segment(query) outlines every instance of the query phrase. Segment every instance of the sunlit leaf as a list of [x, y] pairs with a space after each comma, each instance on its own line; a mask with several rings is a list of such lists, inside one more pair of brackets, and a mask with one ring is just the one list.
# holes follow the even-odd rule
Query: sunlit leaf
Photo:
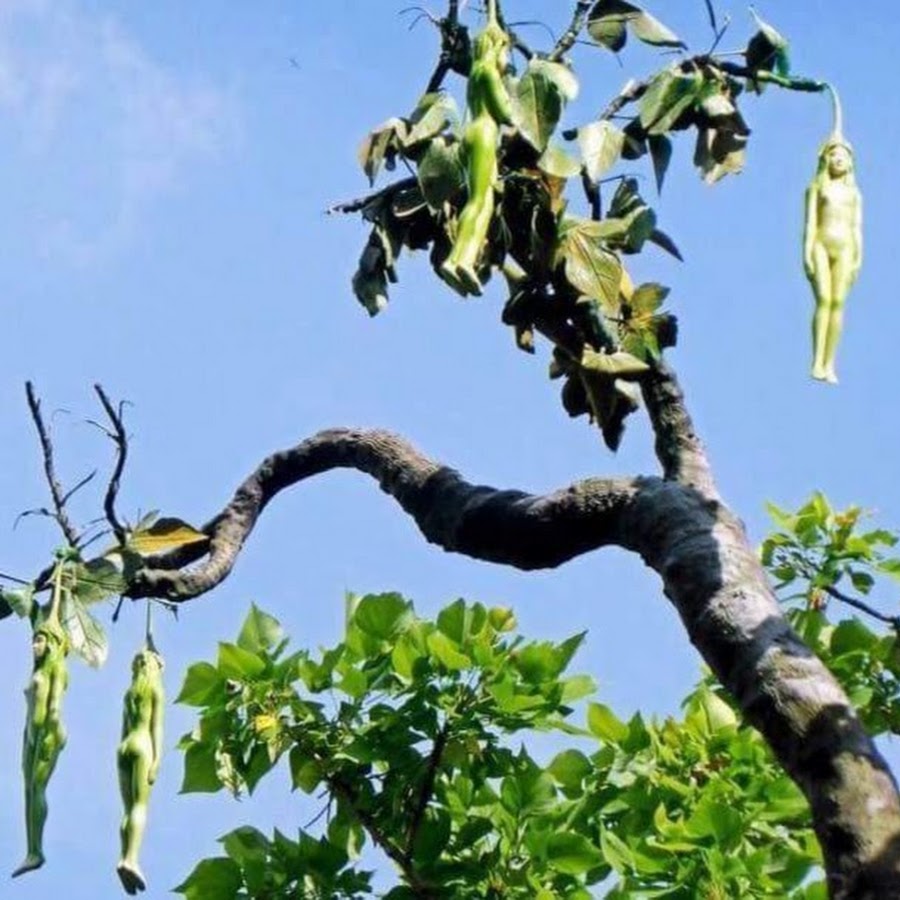
[[578, 129], [578, 141], [588, 176], [593, 181], [597, 181], [614, 165], [621, 155], [624, 142], [623, 131], [610, 122], [605, 120], [588, 124]]
[[82, 603], [71, 595], [66, 595], [63, 600], [60, 610], [60, 619], [69, 639], [71, 649], [92, 667], [97, 668], [103, 665], [108, 656], [108, 643], [104, 630], [97, 620], [87, 611]]
[[133, 532], [129, 535], [126, 545], [127, 549], [143, 556], [153, 555], [184, 546], [205, 542], [209, 540], [207, 535], [197, 530], [187, 523], [177, 518], [171, 517], [165, 517], [157, 520], [147, 529]]

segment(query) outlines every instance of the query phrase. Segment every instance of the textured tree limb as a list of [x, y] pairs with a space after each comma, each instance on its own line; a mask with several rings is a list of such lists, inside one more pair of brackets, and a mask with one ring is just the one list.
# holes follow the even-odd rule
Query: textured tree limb
[[208, 559], [186, 572], [183, 567], [202, 559], [205, 544], [194, 550], [191, 546], [152, 560], [135, 575], [127, 595], [134, 597], [155, 596], [181, 603], [210, 590], [226, 578], [263, 509], [278, 492], [310, 477], [335, 468], [352, 468], [369, 475], [411, 515], [428, 541], [451, 551], [528, 570], [554, 567], [588, 550], [627, 539], [616, 528], [622, 506], [630, 501], [640, 480], [589, 480], [542, 498], [519, 491], [500, 491], [466, 482], [454, 470], [431, 461], [398, 436], [382, 431], [335, 429], [318, 433], [295, 447], [269, 456], [243, 483], [223, 511], [202, 528], [210, 537]]
[[648, 411], [655, 436], [655, 450], [666, 477], [695, 488], [708, 499], [719, 501], [719, 496], [705, 452], [684, 402], [684, 396], [674, 372], [666, 361], [660, 361], [641, 382], [642, 392]]
[[136, 576], [129, 596], [155, 595], [181, 602], [211, 589], [226, 577], [261, 511], [277, 493], [304, 479], [334, 468], [354, 468], [370, 476], [412, 516], [427, 539], [447, 550], [524, 569], [550, 568], [597, 547], [613, 544], [635, 552], [662, 578], [665, 594], [677, 609], [691, 640], [808, 798], [824, 854], [833, 897], [900, 897], [900, 803], [893, 778], [834, 677], [788, 626], [740, 523], [719, 501], [673, 375], [662, 369], [645, 390], [667, 478], [591, 479], [542, 497], [469, 484], [455, 471], [429, 460], [403, 440], [385, 432], [342, 429], [321, 432], [293, 448], [270, 456], [240, 487], [229, 505], [204, 528], [211, 538], [211, 555], [194, 570], [181, 572], [171, 567], [197, 561], [189, 547], [157, 561]]

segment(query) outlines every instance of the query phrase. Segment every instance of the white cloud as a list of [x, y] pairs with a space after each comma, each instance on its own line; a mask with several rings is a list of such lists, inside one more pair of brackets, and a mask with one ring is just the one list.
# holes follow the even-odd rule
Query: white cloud
[[99, 263], [133, 241], [146, 211], [164, 195], [185, 181], [189, 173], [216, 159], [234, 142], [236, 131], [235, 100], [226, 90], [158, 62], [119, 19], [87, 13], [76, 0], [0, 0], [0, 115], [5, 121], [0, 138], [17, 144], [20, 173], [24, 178], [52, 178], [54, 190], [36, 192], [38, 207], [29, 211], [43, 232], [37, 238], [46, 254], [81, 266]]

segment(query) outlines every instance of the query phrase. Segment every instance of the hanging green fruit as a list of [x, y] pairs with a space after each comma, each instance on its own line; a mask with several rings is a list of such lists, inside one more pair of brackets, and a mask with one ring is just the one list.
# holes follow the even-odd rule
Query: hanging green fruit
[[148, 644], [135, 655], [132, 664], [132, 682], [124, 698], [122, 738], [118, 748], [117, 763], [120, 788], [124, 809], [120, 830], [121, 857], [116, 869], [126, 893], [132, 895], [145, 889], [146, 881], [140, 867], [138, 858], [146, 824], [150, 792], [158, 773], [162, 751], [164, 698], [162, 675], [164, 662], [153, 646], [152, 639], [148, 636]]
[[481, 294], [481, 283], [477, 270], [493, 215], [495, 203], [494, 193], [499, 177], [497, 156], [501, 125], [511, 125], [513, 121], [512, 103], [503, 78], [508, 63], [510, 38], [498, 21], [496, 0], [489, 0], [487, 25], [474, 41], [472, 66], [467, 85], [467, 105], [471, 120], [466, 127], [463, 138], [463, 154], [467, 174], [468, 198], [459, 219], [457, 231], [450, 254], [439, 270], [443, 278], [462, 294]]
[[46, 791], [60, 754], [66, 743], [66, 732], [61, 718], [63, 697], [68, 683], [66, 658], [70, 647], [67, 636], [60, 622], [59, 611], [64, 589], [64, 568], [72, 553], [67, 549], [58, 552], [53, 578], [52, 597], [47, 615], [35, 623], [32, 636], [34, 660], [33, 674], [26, 690], [27, 714], [23, 738], [22, 768], [24, 783], [27, 851], [25, 859], [13, 873], [13, 878], [41, 867], [45, 860], [43, 849], [43, 834], [48, 812]]

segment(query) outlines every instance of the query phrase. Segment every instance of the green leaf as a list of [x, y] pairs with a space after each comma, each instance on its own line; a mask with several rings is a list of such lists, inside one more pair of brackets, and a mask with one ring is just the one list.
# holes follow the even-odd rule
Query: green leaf
[[578, 750], [570, 749], [557, 754], [548, 767], [548, 772], [563, 786], [567, 788], [578, 788], [593, 769], [589, 759]]
[[353, 615], [352, 623], [363, 632], [381, 640], [387, 640], [393, 637], [406, 620], [411, 605], [398, 593], [386, 593], [375, 595], [366, 595], [359, 602]]
[[219, 791], [224, 786], [219, 774], [220, 770], [220, 764], [215, 746], [204, 742], [192, 740], [185, 751], [184, 762], [184, 773], [180, 793], [206, 792], [211, 793]]
[[751, 12], [759, 29], [749, 42], [745, 54], [747, 67], [754, 71], [774, 71], [779, 75], [785, 77], [789, 75], [790, 63], [788, 52], [789, 42], [773, 27], [758, 16], [751, 7]]
[[568, 102], [577, 98], [579, 91], [578, 81], [571, 68], [563, 63], [535, 57], [528, 62], [529, 71], [541, 74], [554, 84], [564, 100]]
[[642, 284], [636, 288], [629, 303], [634, 313], [644, 315], [655, 312], [662, 304], [671, 291], [668, 287], [657, 283], [650, 282]]
[[175, 702], [198, 707], [206, 706], [224, 691], [225, 680], [216, 667], [206, 662], [197, 662], [188, 668], [181, 690]]
[[217, 665], [219, 673], [224, 677], [239, 680], [250, 680], [261, 674], [265, 669], [265, 662], [256, 654], [234, 644], [220, 642], [219, 647]]
[[541, 170], [554, 177], [562, 179], [567, 179], [577, 176], [581, 171], [581, 162], [555, 144], [550, 144], [545, 150], [538, 161], [538, 166]]
[[852, 618], [841, 622], [836, 626], [831, 636], [830, 647], [832, 653], [836, 656], [855, 651], [871, 651], [878, 641], [878, 636], [858, 619]]
[[461, 161], [459, 143], [446, 137], [439, 137], [432, 141], [418, 165], [418, 182], [423, 195], [428, 205], [432, 210], [439, 211], [443, 209], [444, 204], [459, 194], [465, 185], [465, 169]]
[[271, 846], [267, 837], [254, 827], [246, 826], [241, 826], [218, 839], [229, 857], [239, 864], [244, 869], [248, 862], [264, 862]]
[[235, 861], [226, 857], [205, 859], [199, 863], [185, 881], [173, 890], [183, 894], [187, 900], [235, 900], [239, 895], [243, 882], [239, 866]]
[[626, 843], [606, 827], [600, 831], [600, 844], [605, 861], [620, 875], [626, 874], [630, 870], [634, 868], [634, 856]]
[[648, 139], [648, 146], [652, 160], [658, 193], [661, 193], [664, 180], [672, 155], [672, 142], [668, 137], [662, 134], [649, 134]]
[[428, 636], [427, 643], [429, 651], [442, 665], [451, 670], [462, 670], [472, 667], [472, 660], [466, 655], [460, 652], [458, 644], [441, 632], [434, 632]]
[[303, 752], [299, 746], [295, 745], [290, 749], [289, 760], [293, 789], [299, 788], [308, 794], [313, 793], [321, 782], [323, 777], [322, 769], [316, 761]]
[[597, 688], [596, 683], [592, 677], [587, 675], [576, 675], [562, 681], [563, 690], [561, 699], [563, 703], [569, 703], [579, 700], [596, 692]]
[[650, 367], [645, 362], [626, 352], [600, 353], [587, 349], [582, 353], [581, 364], [587, 370], [612, 376], [627, 376], [639, 374], [648, 371]]
[[655, 244], [680, 261], [684, 260], [677, 246], [671, 238], [666, 234], [658, 229], [654, 228], [648, 238], [650, 242]]
[[375, 129], [365, 138], [358, 151], [358, 159], [370, 183], [373, 184], [383, 164], [387, 162], [389, 168], [393, 168], [393, 161], [399, 146], [406, 137], [407, 129], [406, 123], [398, 118], [392, 118]]
[[569, 832], [556, 832], [550, 836], [547, 845], [547, 861], [549, 866], [556, 871], [575, 876], [580, 876], [603, 862], [603, 853], [582, 835]]
[[70, 595], [65, 597], [61, 606], [60, 616], [63, 627], [68, 635], [71, 649], [92, 667], [97, 668], [103, 665], [108, 656], [108, 643], [104, 630], [97, 620], [87, 611], [82, 603]]
[[420, 143], [431, 139], [438, 135], [449, 125], [458, 120], [458, 113], [455, 101], [451, 95], [445, 92], [436, 92], [423, 95], [410, 118], [408, 132], [401, 138], [404, 148], [409, 149]]
[[620, 51], [626, 42], [626, 26], [630, 27], [638, 39], [653, 46], [676, 48], [683, 48], [687, 46], [673, 32], [654, 17], [637, 6], [622, 0], [599, 0], [589, 12], [587, 28], [591, 36], [600, 44], [615, 52]]
[[68, 570], [74, 580], [72, 588], [73, 593], [82, 604], [89, 605], [124, 593], [127, 587], [125, 579], [117, 566], [109, 559], [101, 557], [89, 561], [85, 563], [72, 566]]
[[625, 137], [623, 131], [610, 122], [605, 120], [588, 124], [578, 129], [578, 143], [588, 176], [595, 183], [618, 161], [622, 151]]
[[[22, 588], [14, 590], [0, 590], [0, 602], [7, 604], [10, 611], [21, 617], [25, 618], [29, 617], [34, 606], [34, 589], [32, 585], [28, 585]], [[4, 618], [1, 614], [0, 618]]]
[[682, 114], [696, 103], [702, 90], [704, 82], [702, 75], [697, 71], [686, 74], [668, 68], [655, 76], [640, 101], [640, 122], [649, 135], [661, 135], [670, 130]]
[[619, 744], [629, 736], [629, 727], [616, 716], [608, 706], [597, 703], [589, 703], [588, 708], [588, 714], [587, 719], [588, 727], [593, 734], [605, 741], [614, 744]]
[[645, 12], [641, 13], [629, 21], [636, 37], [642, 41], [653, 46], [681, 49], [687, 46], [678, 36], [656, 18]]
[[593, 8], [589, 14], [587, 29], [591, 37], [599, 44], [614, 52], [619, 52], [625, 45], [627, 41], [627, 30], [626, 25], [628, 13], [610, 11], [614, 8], [620, 8], [624, 7], [634, 9], [631, 4], [623, 3], [612, 3], [607, 0], [601, 0]]
[[546, 149], [549, 139], [560, 119], [563, 105], [563, 97], [554, 81], [540, 68], [529, 68], [518, 82], [513, 96], [515, 112], [516, 124], [523, 137], [538, 151], [542, 152]]
[[604, 248], [600, 243], [597, 226], [602, 224], [590, 220], [566, 216], [561, 226], [557, 260], [564, 263], [566, 276], [571, 285], [583, 295], [599, 301], [612, 310], [617, 310], [622, 274], [621, 264], [615, 254]]
[[352, 280], [352, 288], [357, 299], [373, 317], [385, 308], [388, 302], [388, 277], [393, 268], [388, 263], [383, 240], [379, 235], [380, 229], [376, 227], [371, 230], [367, 243], [361, 254], [357, 269]]
[[428, 807], [425, 811], [421, 825], [416, 834], [412, 846], [412, 857], [414, 862], [420, 866], [428, 866], [440, 857], [450, 838], [452, 825], [450, 816], [446, 810]]
[[253, 603], [249, 612], [243, 624], [237, 640], [237, 646], [254, 654], [270, 650], [280, 644], [284, 638], [284, 632], [278, 620], [261, 610]]

